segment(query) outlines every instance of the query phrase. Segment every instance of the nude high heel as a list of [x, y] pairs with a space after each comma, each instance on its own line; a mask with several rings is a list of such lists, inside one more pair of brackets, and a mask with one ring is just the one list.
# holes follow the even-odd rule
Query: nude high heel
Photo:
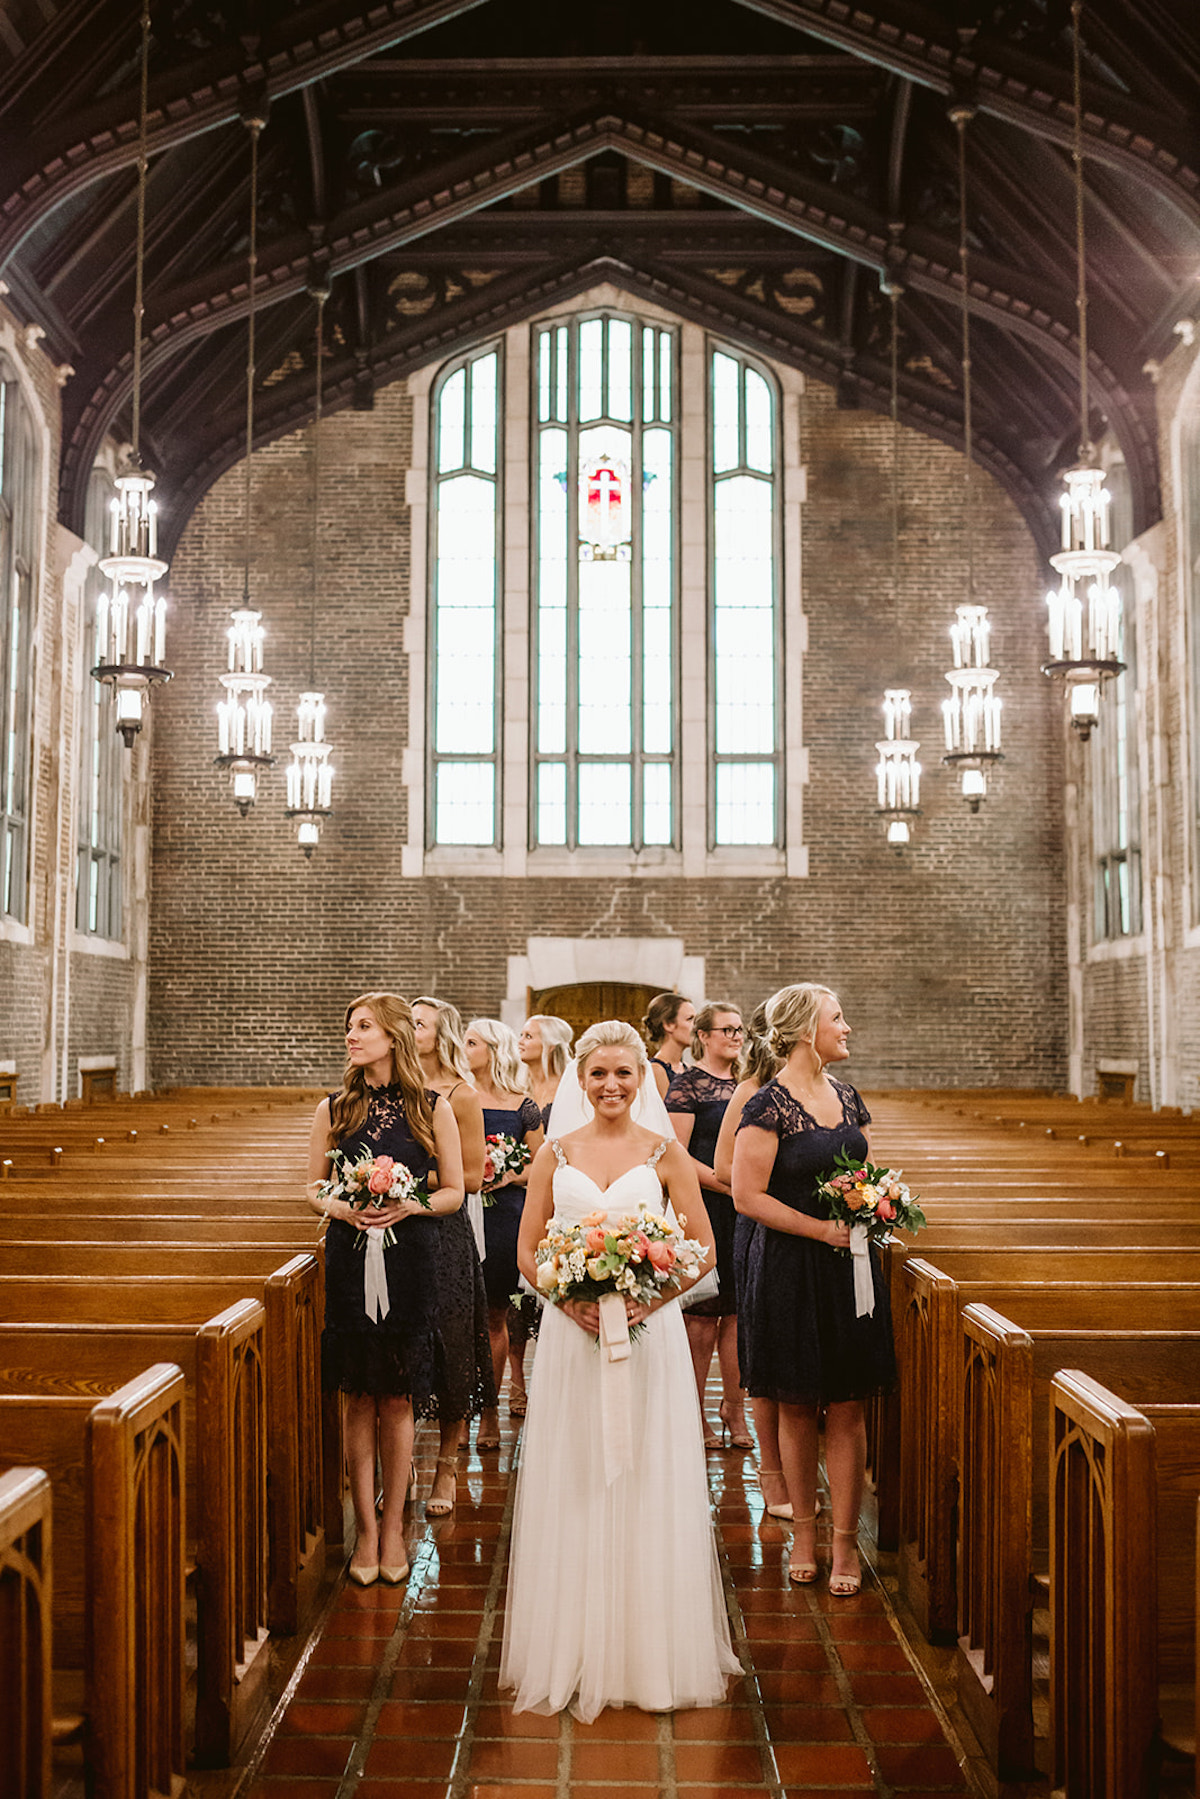
[[[809, 1586], [817, 1580], [819, 1573], [819, 1565], [814, 1561], [806, 1563], [789, 1563], [788, 1578], [790, 1583], [800, 1586]], [[815, 1523], [818, 1512], [814, 1509], [813, 1513], [807, 1517], [797, 1521], [802, 1524]]]
[[[790, 1501], [775, 1503], [765, 1503], [765, 1510], [772, 1517], [786, 1521], [793, 1521], [794, 1509]], [[765, 1489], [762, 1483], [768, 1478], [783, 1479], [782, 1470], [761, 1468], [758, 1474], [758, 1483], [765, 1500]]]
[[451, 1456], [437, 1458], [435, 1465], [435, 1481], [438, 1469], [447, 1469], [451, 1475], [452, 1491], [448, 1497], [430, 1495], [425, 1508], [427, 1518], [440, 1518], [448, 1516], [454, 1509], [456, 1502], [456, 1479], [458, 1464], [458, 1454]]
[[[846, 1574], [830, 1575], [829, 1590], [831, 1596], [840, 1597], [854, 1596], [861, 1591], [861, 1570], [855, 1575]], [[841, 1530], [833, 1526], [833, 1536], [857, 1539], [858, 1532], [856, 1528], [852, 1530]]]
[[363, 1588], [373, 1585], [380, 1576], [380, 1568], [379, 1563], [359, 1566], [350, 1563], [348, 1567], [348, 1576], [351, 1582]]

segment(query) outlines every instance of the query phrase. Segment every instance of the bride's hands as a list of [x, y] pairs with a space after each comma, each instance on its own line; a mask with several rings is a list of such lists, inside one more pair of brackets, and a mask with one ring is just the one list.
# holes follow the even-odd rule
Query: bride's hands
[[652, 1308], [649, 1304], [626, 1298], [626, 1314], [629, 1325], [634, 1326], [645, 1322], [651, 1314]]
[[598, 1303], [579, 1300], [569, 1300], [560, 1309], [583, 1330], [594, 1336], [600, 1336], [600, 1317]]

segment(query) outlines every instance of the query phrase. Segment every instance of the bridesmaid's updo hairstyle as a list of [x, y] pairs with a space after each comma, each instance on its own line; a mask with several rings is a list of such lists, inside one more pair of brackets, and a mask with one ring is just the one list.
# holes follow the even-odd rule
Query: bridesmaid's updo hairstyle
[[465, 1051], [463, 1022], [459, 1010], [451, 1003], [428, 995], [412, 999], [411, 1005], [414, 1009], [419, 1006], [433, 1012], [435, 1016], [435, 1050], [440, 1067], [463, 1080], [471, 1082]]
[[651, 1001], [641, 1022], [644, 1039], [651, 1055], [655, 1055], [664, 1041], [666, 1030], [675, 1021], [682, 1006], [687, 1003], [685, 996], [677, 993], [664, 993], [658, 995]]
[[[391, 1041], [391, 1085], [398, 1086], [408, 1127], [415, 1140], [432, 1155], [435, 1149], [432, 1108], [416, 1048], [411, 1007], [400, 995], [374, 990], [357, 997], [345, 1010], [344, 1029], [357, 1009], [366, 1008]], [[363, 1069], [346, 1062], [340, 1092], [332, 1097], [330, 1108], [330, 1143], [355, 1134], [365, 1123], [369, 1113], [371, 1092]]]
[[830, 988], [814, 983], [800, 983], [780, 989], [765, 1002], [768, 1042], [780, 1059], [785, 1061], [799, 1042], [813, 1043], [819, 1018], [822, 1001], [825, 997], [838, 998]]
[[691, 1052], [694, 1060], [698, 1061], [703, 1058], [705, 1047], [701, 1037], [712, 1032], [716, 1017], [724, 1013], [732, 1013], [741, 1018], [741, 1009], [731, 1002], [715, 1002], [709, 1001], [696, 1013], [692, 1028], [693, 1032]]
[[765, 1001], [756, 1006], [748, 1019], [742, 1053], [737, 1068], [738, 1081], [753, 1080], [759, 1088], [774, 1076], [780, 1064], [780, 1060], [769, 1040]]
[[562, 1076], [570, 1060], [573, 1029], [567, 1021], [555, 1015], [534, 1014], [525, 1022], [538, 1025], [542, 1046], [542, 1072], [545, 1079], [557, 1079]]
[[467, 1029], [489, 1047], [489, 1078], [493, 1091], [527, 1094], [529, 1085], [527, 1072], [519, 1056], [517, 1036], [510, 1027], [499, 1020], [487, 1017], [476, 1017], [469, 1022]]
[[644, 1075], [648, 1064], [644, 1045], [638, 1031], [629, 1023], [619, 1020], [607, 1020], [593, 1024], [576, 1043], [576, 1071], [582, 1086], [588, 1058], [600, 1048], [616, 1047], [628, 1050], [640, 1073]]

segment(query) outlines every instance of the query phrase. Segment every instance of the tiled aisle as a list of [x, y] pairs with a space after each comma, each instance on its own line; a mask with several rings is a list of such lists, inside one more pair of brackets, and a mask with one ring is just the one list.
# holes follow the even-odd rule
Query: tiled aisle
[[[971, 1793], [879, 1592], [870, 1581], [857, 1599], [831, 1600], [824, 1585], [801, 1591], [786, 1584], [787, 1533], [763, 1513], [748, 1454], [709, 1452], [721, 1552], [743, 1674], [722, 1708], [653, 1716], [633, 1710], [606, 1711], [593, 1725], [512, 1712], [497, 1693], [514, 1427], [508, 1423], [499, 1455], [471, 1453], [457, 1513], [433, 1527], [418, 1521], [413, 1531], [413, 1573], [404, 1589], [339, 1587], [319, 1639], [296, 1675], [242, 1792], [244, 1799], [595, 1799], [616, 1793], [702, 1799], [762, 1799], [831, 1791], [847, 1799]], [[428, 1491], [433, 1448], [420, 1442], [421, 1497]], [[818, 1545], [828, 1562], [827, 1527]]]

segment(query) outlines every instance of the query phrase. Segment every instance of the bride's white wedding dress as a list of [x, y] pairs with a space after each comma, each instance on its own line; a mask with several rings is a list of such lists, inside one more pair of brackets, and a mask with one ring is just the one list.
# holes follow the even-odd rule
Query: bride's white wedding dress
[[[514, 1691], [514, 1710], [553, 1713], [569, 1708], [582, 1721], [592, 1721], [605, 1706], [632, 1705], [650, 1711], [714, 1705], [724, 1701], [728, 1677], [741, 1671], [731, 1643], [711, 1521], [705, 1457], [693, 1370], [681, 1308], [670, 1302], [651, 1315], [621, 1369], [632, 1432], [631, 1464], [610, 1483], [606, 1478], [600, 1385], [603, 1369], [597, 1341], [550, 1304], [542, 1314], [521, 1444], [500, 1684]], [[639, 1209], [664, 1210], [663, 1189], [650, 1162], [626, 1171], [605, 1190], [565, 1160], [560, 1156], [553, 1184], [556, 1219], [573, 1223], [602, 1208], [613, 1222]]]

